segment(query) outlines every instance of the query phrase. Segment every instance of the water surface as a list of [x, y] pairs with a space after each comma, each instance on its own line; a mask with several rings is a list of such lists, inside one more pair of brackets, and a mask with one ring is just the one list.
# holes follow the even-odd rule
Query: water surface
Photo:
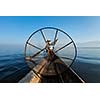
[[[6, 46], [2, 45], [0, 47], [0, 82], [17, 82], [27, 74], [30, 70], [26, 63], [24, 59], [24, 48], [23, 46], [7, 45]], [[78, 48], [78, 54], [76, 59], [72, 67], [77, 73], [80, 76], [87, 82], [100, 82], [100, 48], [96, 48], [90, 47], [91, 48], [87, 47], [89, 48]]]

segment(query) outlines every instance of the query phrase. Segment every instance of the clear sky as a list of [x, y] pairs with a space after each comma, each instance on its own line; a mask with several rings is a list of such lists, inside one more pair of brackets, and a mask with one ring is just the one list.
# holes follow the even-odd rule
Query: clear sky
[[40, 28], [50, 26], [59, 28], [63, 30], [69, 34], [75, 42], [80, 42], [95, 41], [99, 41], [100, 39], [100, 17], [77, 17], [73, 16], [73, 17], [68, 16], [62, 17], [57, 17], [51, 16], [53, 17], [44, 16], [46, 17], [41, 16], [37, 17], [38, 16], [32, 17], [17, 17], [19, 16], [13, 17], [2, 17], [4, 16], [0, 17], [0, 44], [24, 44], [26, 40], [27, 40], [31, 33]]

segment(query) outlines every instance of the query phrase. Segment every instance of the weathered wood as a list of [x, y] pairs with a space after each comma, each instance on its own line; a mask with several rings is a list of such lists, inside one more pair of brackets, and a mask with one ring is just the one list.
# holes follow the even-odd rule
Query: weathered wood
[[51, 61], [46, 58], [42, 59], [42, 60], [37, 66], [32, 69], [36, 71], [35, 72], [37, 72], [38, 76], [34, 74], [34, 72], [35, 71], [30, 71], [23, 79], [18, 82], [23, 83], [29, 83], [27, 82], [32, 83], [61, 83], [63, 82], [68, 83], [66, 82], [73, 83], [84, 83], [84, 82], [80, 76], [76, 74], [74, 70], [72, 68], [68, 68], [68, 67], [60, 58], [56, 57], [56, 59], [55, 59], [52, 61]]

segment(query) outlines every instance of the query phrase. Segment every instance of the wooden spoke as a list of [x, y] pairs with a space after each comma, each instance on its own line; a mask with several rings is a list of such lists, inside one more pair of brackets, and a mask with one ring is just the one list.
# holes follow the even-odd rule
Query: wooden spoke
[[40, 30], [43, 38], [46, 44], [46, 36], [45, 38], [44, 34], [42, 30]]
[[73, 59], [66, 57], [64, 57], [60, 56], [60, 58], [64, 59], [73, 60]]
[[58, 29], [57, 29], [55, 34], [54, 41], [54, 46], [56, 42], [55, 42], [57, 37], [58, 31]]
[[36, 48], [40, 50], [42, 50], [42, 49], [30, 43], [26, 43], [30, 45], [31, 45], [31, 46]]
[[72, 43], [72, 41], [70, 42], [57, 50], [54, 52], [57, 52], [61, 50]]
[[38, 52], [32, 56], [31, 57], [33, 58], [42, 52], [45, 48], [42, 48], [44, 49], [40, 49], [42, 50]]

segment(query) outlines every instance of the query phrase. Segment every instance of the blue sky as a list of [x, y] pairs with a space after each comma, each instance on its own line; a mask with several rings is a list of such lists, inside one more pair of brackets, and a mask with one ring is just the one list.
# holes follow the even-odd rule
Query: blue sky
[[0, 44], [24, 44], [26, 40], [27, 40], [31, 33], [40, 28], [48, 26], [56, 27], [61, 29], [68, 33], [72, 38], [75, 42], [80, 42], [95, 41], [99, 41], [100, 39], [100, 17], [78, 17], [74, 16], [70, 17], [71, 16], [59, 17], [61, 16], [57, 17], [51, 16], [53, 17], [44, 16], [46, 17], [41, 16], [29, 17], [22, 16], [24, 17], [18, 16], [15, 17], [11, 16], [5, 17], [1, 16], [0, 19]]

